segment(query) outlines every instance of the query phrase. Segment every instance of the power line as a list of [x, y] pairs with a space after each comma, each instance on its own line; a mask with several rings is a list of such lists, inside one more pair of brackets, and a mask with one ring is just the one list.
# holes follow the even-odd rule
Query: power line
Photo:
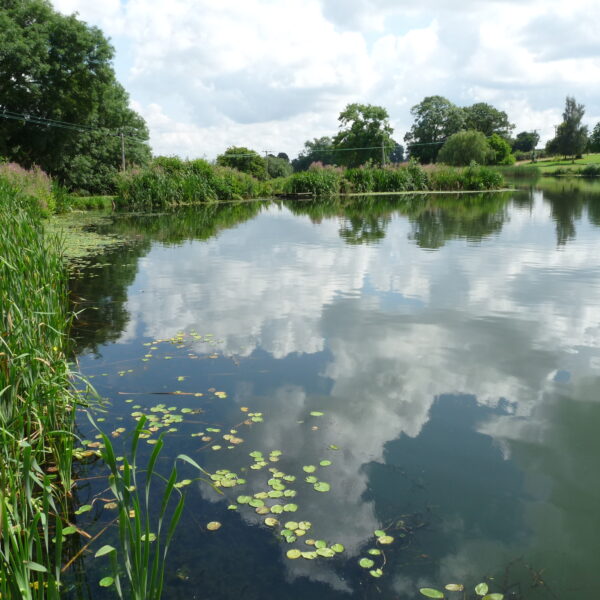
[[30, 124], [76, 131], [84, 133], [93, 132], [98, 132], [111, 137], [122, 137], [142, 142], [147, 141], [135, 136], [126, 134], [123, 132], [116, 132], [107, 128], [102, 128], [93, 126], [78, 124], [36, 116], [26, 113], [21, 113], [5, 110], [0, 111], [0, 117], [6, 119], [20, 121], [26, 124]]

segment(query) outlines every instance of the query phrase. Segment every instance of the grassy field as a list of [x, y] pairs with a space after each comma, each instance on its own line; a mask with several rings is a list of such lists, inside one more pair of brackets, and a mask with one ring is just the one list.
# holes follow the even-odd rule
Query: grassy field
[[[569, 159], [565, 160], [554, 157], [537, 161], [535, 164], [542, 172], [553, 171], [560, 168], [561, 169], [567, 168], [580, 169], [588, 165], [600, 165], [600, 154], [587, 154], [582, 157], [584, 158], [573, 160]], [[528, 162], [527, 164], [532, 164]]]

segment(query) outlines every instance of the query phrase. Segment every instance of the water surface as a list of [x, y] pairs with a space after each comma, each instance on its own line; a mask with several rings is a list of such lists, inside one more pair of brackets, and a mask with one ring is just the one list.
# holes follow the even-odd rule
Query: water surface
[[[248, 482], [225, 491], [225, 497], [199, 481], [187, 487], [186, 511], [169, 556], [166, 598], [417, 598], [419, 587], [489, 580], [492, 591], [512, 592], [514, 598], [594, 598], [600, 545], [600, 477], [598, 473], [600, 405], [600, 186], [581, 181], [543, 180], [512, 193], [462, 197], [382, 197], [319, 202], [234, 204], [163, 215], [121, 215], [107, 229], [125, 236], [131, 243], [101, 256], [73, 282], [73, 293], [87, 305], [77, 329], [80, 365], [109, 403], [104, 429], [134, 428], [132, 413], [165, 404], [185, 418], [166, 438], [165, 470], [173, 456], [185, 452], [211, 472], [229, 468]], [[309, 534], [288, 545], [250, 506], [236, 503], [237, 496], [269, 491], [270, 467], [298, 478], [285, 486], [298, 492], [295, 498], [269, 499], [267, 505], [293, 501], [298, 512], [275, 515], [281, 522], [310, 520]], [[288, 560], [288, 549], [314, 550], [303, 542], [309, 538], [343, 544], [346, 550], [334, 558]], [[384, 575], [375, 579], [357, 563], [372, 547], [385, 550], [384, 556], [371, 556]], [[278, 461], [254, 471], [250, 452], [282, 451]], [[89, 561], [89, 595], [101, 598], [97, 582], [106, 566]], [[101, 493], [106, 484], [92, 479], [80, 487], [82, 503]], [[316, 492], [302, 466], [317, 465], [314, 477], [331, 485], [329, 492]], [[376, 545], [375, 529], [395, 537], [391, 545]], [[106, 522], [109, 511], [95, 510], [90, 529]], [[234, 445], [221, 438], [233, 428], [242, 442]], [[207, 521], [222, 522], [220, 531], [206, 532]], [[250, 413], [261, 413], [262, 422], [243, 423]], [[114, 441], [128, 443], [126, 433]]]

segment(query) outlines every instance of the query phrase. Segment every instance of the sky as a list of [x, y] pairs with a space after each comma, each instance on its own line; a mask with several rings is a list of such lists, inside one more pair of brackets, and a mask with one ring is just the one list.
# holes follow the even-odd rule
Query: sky
[[484, 101], [506, 111], [518, 131], [537, 129], [545, 143], [561, 120], [567, 94], [586, 106], [584, 122], [593, 127], [600, 119], [600, 13], [596, 0], [429, 0], [247, 0], [133, 0], [51, 0], [56, 9], [66, 14], [77, 12], [81, 19], [102, 29], [116, 49], [116, 75], [130, 94], [131, 106], [147, 120], [153, 153], [212, 159], [231, 145], [251, 147], [259, 152], [287, 152], [292, 159], [301, 151], [306, 140], [337, 133], [339, 112], [351, 101], [385, 106], [395, 131], [394, 138], [401, 143], [412, 122], [410, 108], [429, 95], [442, 95], [461, 107]]

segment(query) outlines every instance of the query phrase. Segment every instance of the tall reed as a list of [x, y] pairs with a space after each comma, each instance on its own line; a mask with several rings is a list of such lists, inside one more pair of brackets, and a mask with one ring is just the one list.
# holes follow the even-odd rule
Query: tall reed
[[0, 304], [2, 310], [0, 320], [0, 594], [2, 598], [58, 598], [60, 586], [60, 560], [62, 537], [74, 531], [63, 527], [59, 515], [66, 511], [72, 485], [73, 425], [77, 398], [71, 384], [71, 374], [67, 360], [68, 342], [66, 335], [70, 322], [67, 306], [67, 277], [60, 255], [59, 240], [44, 236], [40, 215], [44, 209], [26, 187], [18, 189], [13, 178], [0, 176]]

